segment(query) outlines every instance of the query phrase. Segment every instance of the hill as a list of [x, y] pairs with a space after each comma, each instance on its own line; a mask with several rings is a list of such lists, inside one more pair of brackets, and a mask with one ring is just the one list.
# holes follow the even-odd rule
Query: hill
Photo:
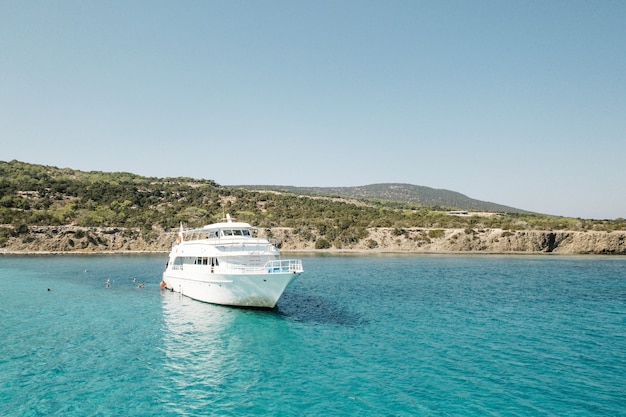
[[[261, 234], [279, 239], [284, 248], [309, 249], [438, 251], [442, 250], [497, 251], [518, 248], [547, 248], [553, 251], [558, 240], [552, 231], [567, 231], [603, 233], [626, 230], [626, 220], [589, 220], [550, 216], [510, 210], [503, 206], [481, 206], [459, 193], [434, 191], [429, 201], [424, 196], [432, 189], [402, 184], [383, 184], [330, 191], [324, 188], [302, 191], [296, 187], [250, 187], [224, 187], [208, 179], [143, 177], [132, 173], [91, 171], [87, 172], [15, 161], [0, 162], [0, 251], [74, 251], [165, 250], [171, 242], [176, 229], [181, 222], [187, 227], [197, 227], [220, 220], [226, 214], [257, 226]], [[589, 253], [626, 253], [626, 240], [621, 233], [607, 240], [600, 236], [574, 251]], [[496, 210], [500, 215], [470, 212], [464, 216], [455, 216], [442, 208]], [[540, 244], [529, 244], [530, 231], [537, 232], [535, 239]], [[572, 235], [563, 235], [562, 242], [569, 242]], [[504, 242], [511, 242], [505, 249], [498, 249]], [[424, 206], [437, 201], [438, 207]], [[425, 193], [416, 198], [418, 189]], [[441, 245], [441, 238], [450, 242]], [[443, 195], [445, 199], [434, 199]]]
[[423, 207], [445, 210], [460, 210], [476, 212], [482, 211], [489, 212], [512, 213], [529, 213], [528, 211], [499, 204], [474, 199], [458, 192], [442, 189], [436, 189], [424, 186], [400, 183], [383, 183], [362, 186], [344, 187], [306, 187], [263, 185], [240, 185], [232, 187], [250, 190], [256, 190], [286, 192], [303, 195], [337, 197], [363, 200], [372, 202], [377, 201], [385, 201], [412, 204]]

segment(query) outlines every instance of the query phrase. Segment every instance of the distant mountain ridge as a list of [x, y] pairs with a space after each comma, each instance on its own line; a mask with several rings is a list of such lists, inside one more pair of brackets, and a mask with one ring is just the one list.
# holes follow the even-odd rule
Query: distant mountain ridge
[[500, 204], [473, 199], [461, 193], [453, 191], [403, 183], [382, 183], [361, 186], [343, 187], [308, 187], [265, 185], [239, 185], [230, 187], [252, 190], [258, 190], [284, 192], [304, 195], [348, 198], [364, 200], [378, 200], [414, 204], [429, 208], [436, 207], [452, 210], [499, 212], [510, 213], [529, 213], [528, 211]]

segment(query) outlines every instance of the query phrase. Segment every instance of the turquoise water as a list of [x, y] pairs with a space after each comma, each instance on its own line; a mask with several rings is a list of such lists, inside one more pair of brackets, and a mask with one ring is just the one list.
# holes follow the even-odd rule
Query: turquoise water
[[479, 416], [490, 415], [523, 416], [626, 416], [626, 259], [606, 257], [394, 256], [304, 256], [305, 273], [288, 288], [275, 311], [244, 310], [203, 304], [158, 288], [165, 256], [0, 256], [0, 341], [0, 416], [160, 416], [255, 415]]

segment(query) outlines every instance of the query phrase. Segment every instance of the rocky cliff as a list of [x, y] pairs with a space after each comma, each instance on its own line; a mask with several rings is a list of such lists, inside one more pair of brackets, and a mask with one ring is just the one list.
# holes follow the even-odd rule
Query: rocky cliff
[[[347, 251], [414, 253], [459, 253], [530, 254], [552, 253], [559, 254], [605, 254], [626, 255], [626, 231], [605, 232], [551, 231], [513, 231], [498, 229], [436, 229], [414, 228], [406, 229], [376, 228], [368, 230], [368, 236], [355, 242], [329, 242], [332, 248], [319, 250], [324, 252]], [[86, 228], [67, 226], [42, 226], [14, 232], [0, 238], [0, 253], [96, 253], [119, 252], [168, 252], [177, 232], [150, 231], [146, 232], [138, 229], [114, 228]], [[304, 236], [289, 228], [275, 228], [271, 230], [260, 230], [259, 235], [271, 237], [277, 241], [283, 251], [315, 251], [317, 239], [322, 239], [311, 232]]]

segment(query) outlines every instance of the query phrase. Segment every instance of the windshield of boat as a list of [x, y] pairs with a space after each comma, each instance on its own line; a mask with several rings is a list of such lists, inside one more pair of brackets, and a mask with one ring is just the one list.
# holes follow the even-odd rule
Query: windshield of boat
[[222, 230], [222, 235], [226, 237], [235, 236], [239, 236], [250, 237], [251, 235], [250, 230], [248, 229], [226, 229]]

